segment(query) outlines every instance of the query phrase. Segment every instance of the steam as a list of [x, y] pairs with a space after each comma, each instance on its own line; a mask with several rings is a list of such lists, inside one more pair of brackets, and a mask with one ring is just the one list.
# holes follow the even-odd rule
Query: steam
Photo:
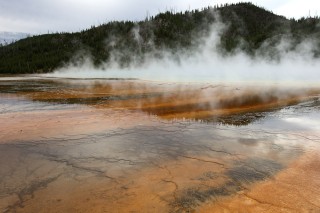
[[[129, 67], [121, 67], [117, 62], [120, 54], [128, 54], [117, 51], [113, 51], [110, 61], [103, 63], [100, 67], [95, 67], [89, 54], [86, 55], [84, 60], [77, 60], [76, 56], [74, 62], [66, 65], [45, 76], [64, 78], [134, 78], [146, 80], [185, 82], [214, 82], [218, 83], [223, 82], [260, 82], [281, 84], [282, 83], [290, 83], [315, 84], [319, 83], [320, 77], [319, 69], [320, 65], [320, 60], [313, 57], [317, 43], [311, 39], [306, 39], [296, 45], [290, 36], [283, 36], [277, 43], [267, 40], [256, 52], [254, 57], [248, 55], [239, 49], [232, 54], [226, 54], [219, 48], [222, 34], [228, 26], [218, 21], [211, 26], [210, 34], [206, 36], [195, 37], [194, 42], [200, 44], [192, 50], [181, 50], [176, 52], [154, 49], [149, 53], [145, 55], [143, 62], [139, 57], [135, 57]], [[132, 33], [135, 40], [140, 46], [144, 42], [140, 35], [140, 30], [138, 26], [132, 29]], [[114, 45], [112, 39], [105, 45]], [[147, 44], [153, 44], [152, 39]], [[159, 54], [162, 57], [154, 57]]]

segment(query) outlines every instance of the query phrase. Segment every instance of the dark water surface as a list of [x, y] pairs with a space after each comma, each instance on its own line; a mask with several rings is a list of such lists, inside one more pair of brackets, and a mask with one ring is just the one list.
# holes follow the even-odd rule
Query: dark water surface
[[320, 212], [320, 160], [319, 153], [320, 131], [320, 111], [319, 90], [315, 88], [244, 87], [240, 85], [183, 84], [148, 82], [136, 80], [93, 80], [22, 78], [1, 78], [0, 83], [0, 211], [5, 212], [271, 212]]

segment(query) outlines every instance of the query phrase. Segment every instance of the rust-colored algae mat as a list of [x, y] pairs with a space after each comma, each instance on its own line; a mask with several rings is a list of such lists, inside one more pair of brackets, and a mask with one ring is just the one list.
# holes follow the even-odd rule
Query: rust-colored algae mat
[[44, 78], [18, 79], [2, 77], [0, 84], [0, 212], [320, 212], [320, 146], [320, 89], [316, 87], [261, 85], [190, 83], [152, 82], [136, 80], [106, 79], [54, 79]]

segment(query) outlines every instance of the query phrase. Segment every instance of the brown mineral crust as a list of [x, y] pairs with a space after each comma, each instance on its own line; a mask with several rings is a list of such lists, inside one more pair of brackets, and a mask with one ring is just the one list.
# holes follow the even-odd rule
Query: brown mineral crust
[[220, 173], [226, 170], [218, 163], [203, 157], [202, 161], [185, 157], [181, 157], [175, 161], [152, 162], [150, 166], [137, 171], [130, 171], [118, 173], [122, 175], [117, 177], [117, 172], [108, 174], [113, 179], [107, 178], [102, 178], [90, 177], [82, 181], [75, 181], [66, 176], [62, 176], [46, 187], [35, 192], [33, 198], [28, 200], [23, 204], [23, 208], [16, 208], [16, 212], [40, 212], [46, 210], [46, 212], [101, 212], [105, 211], [110, 212], [169, 212], [173, 209], [172, 205], [179, 196], [183, 193], [185, 189], [196, 187], [201, 183], [206, 184], [202, 187], [214, 186], [218, 186], [222, 184], [226, 181], [224, 176], [214, 179], [202, 180], [204, 174], [210, 171], [214, 173]]
[[221, 199], [217, 202], [208, 201], [207, 203], [199, 207], [196, 211], [205, 213], [210, 212], [237, 212], [241, 213], [248, 212], [294, 212], [320, 212], [320, 180], [319, 176], [320, 160], [319, 150], [305, 154], [296, 160], [286, 169], [282, 171], [273, 178], [264, 182], [256, 184], [249, 189], [240, 192], [236, 195], [225, 199]]
[[[178, 138], [179, 143], [169, 140], [175, 133], [168, 135], [161, 132], [156, 136], [168, 136], [155, 141], [147, 153], [143, 151], [143, 146], [149, 144], [139, 138], [133, 138], [135, 142], [143, 144], [132, 149], [133, 155], [128, 157], [131, 135], [138, 133], [139, 126], [144, 126], [144, 132], [151, 131], [150, 135], [142, 135], [147, 140], [153, 140], [154, 127], [162, 127], [161, 131], [171, 131], [160, 126], [169, 120], [185, 118], [190, 119], [199, 119], [250, 112], [265, 111], [305, 101], [319, 94], [319, 90], [306, 90], [296, 93], [280, 92], [273, 89], [241, 88], [223, 88], [219, 86], [179, 85], [172, 84], [164, 86], [159, 84], [142, 82], [114, 82], [109, 84], [99, 83], [84, 85], [71, 84], [67, 88], [48, 91], [28, 91], [4, 95], [7, 100], [24, 99], [31, 101], [52, 104], [53, 110], [39, 109], [27, 111], [11, 111], [0, 113], [0, 143], [3, 147], [1, 160], [3, 171], [9, 171], [4, 182], [0, 202], [0, 210], [20, 212], [206, 212], [320, 212], [320, 180], [318, 170], [320, 166], [319, 150], [308, 136], [313, 132], [298, 132], [274, 133], [275, 137], [271, 139], [272, 134], [266, 134], [269, 138], [253, 138], [257, 132], [243, 131], [243, 140], [236, 135], [221, 135], [216, 139], [213, 131], [211, 137], [202, 139], [207, 141], [208, 146], [199, 147], [202, 141], [195, 136], [195, 143], [187, 145], [184, 140], [188, 135]], [[262, 175], [259, 167], [253, 168], [246, 162], [247, 158], [253, 162], [258, 161], [259, 154], [263, 153], [272, 163], [283, 166], [279, 156], [287, 149], [292, 151], [290, 141], [307, 144], [302, 156], [288, 166], [284, 163], [283, 167], [270, 175]], [[258, 177], [245, 186], [227, 173], [235, 168], [246, 169]], [[73, 156], [68, 152], [64, 155], [65, 144], [70, 140], [78, 141], [83, 136], [88, 136], [81, 142], [84, 148]], [[114, 147], [124, 144], [117, 160], [110, 149], [97, 150], [107, 143], [113, 143]], [[239, 155], [227, 150], [233, 145], [238, 146], [236, 152], [240, 151], [242, 144], [247, 151]], [[127, 138], [120, 137], [114, 141], [107, 134], [113, 131], [116, 135], [127, 134]], [[277, 134], [287, 145], [280, 146], [274, 141]], [[88, 145], [97, 134], [104, 139], [96, 146], [94, 140]], [[225, 144], [217, 149], [210, 149], [210, 145], [214, 146], [221, 139]], [[54, 144], [57, 138], [60, 143], [56, 151], [48, 149]], [[167, 146], [160, 147], [161, 143], [179, 146], [172, 149], [172, 154]], [[64, 108], [58, 104], [73, 102], [72, 107]], [[29, 177], [24, 184], [19, 182], [25, 177]], [[191, 149], [185, 152], [178, 152], [181, 148]], [[200, 152], [192, 152], [193, 147], [199, 148]], [[240, 172], [241, 178], [247, 178], [246, 174]], [[158, 145], [162, 150], [151, 150]], [[8, 187], [16, 192], [6, 191]], [[38, 146], [44, 140], [43, 147]], [[89, 147], [91, 152], [85, 155]], [[270, 145], [266, 150], [262, 147]], [[157, 153], [152, 156], [151, 151]], [[127, 132], [118, 130], [131, 130]]]
[[72, 109], [60, 110], [45, 110], [41, 111], [19, 112], [0, 114], [0, 119], [6, 122], [0, 122], [0, 143], [7, 143], [11, 141], [29, 141], [74, 135], [73, 136], [97, 133], [118, 128], [129, 128], [137, 125], [148, 124], [152, 123], [152, 119], [148, 116], [138, 112], [127, 112], [124, 110], [119, 111], [106, 109], [100, 110], [95, 108], [81, 107], [75, 107]]

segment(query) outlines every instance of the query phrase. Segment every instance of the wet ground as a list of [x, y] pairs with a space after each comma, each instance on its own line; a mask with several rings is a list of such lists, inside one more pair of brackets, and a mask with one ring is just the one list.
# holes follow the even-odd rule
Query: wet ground
[[187, 83], [152, 82], [129, 79], [43, 79], [34, 77], [24, 78], [2, 77], [0, 84], [0, 211], [5, 212], [320, 212], [320, 109], [320, 88], [299, 86], [283, 87], [275, 85], [259, 85]]

